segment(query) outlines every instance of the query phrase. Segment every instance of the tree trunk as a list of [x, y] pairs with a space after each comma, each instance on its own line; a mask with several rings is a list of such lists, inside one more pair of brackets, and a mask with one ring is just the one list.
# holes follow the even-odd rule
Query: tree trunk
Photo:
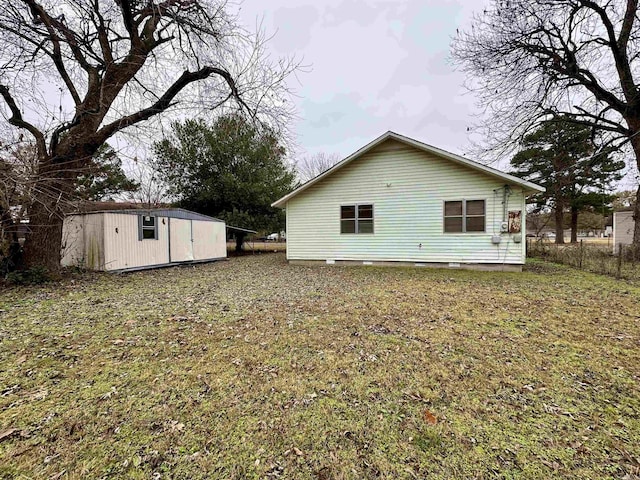
[[571, 210], [571, 243], [577, 243], [578, 218], [579, 214], [578, 209], [572, 205]]
[[[636, 195], [636, 200], [634, 208], [634, 211], [632, 216], [634, 220], [634, 228], [633, 245], [634, 251], [636, 255], [640, 254], [640, 187], [639, 185]], [[640, 157], [638, 157], [638, 162], [640, 165]]]
[[[635, 252], [640, 251], [640, 186], [639, 184], [636, 194], [636, 201], [633, 214], [634, 224], [633, 246]], [[636, 160], [636, 165], [640, 170], [640, 119], [631, 120], [627, 119], [627, 123], [635, 133], [630, 137]]]
[[29, 232], [26, 239], [24, 247], [25, 263], [28, 268], [41, 266], [53, 272], [57, 271], [60, 267], [62, 236], [63, 214], [54, 205], [49, 208], [39, 203], [35, 203], [29, 211]]
[[556, 203], [555, 214], [555, 231], [556, 235], [555, 244], [564, 244], [564, 209], [562, 204]]
[[10, 272], [22, 268], [22, 250], [18, 238], [18, 231], [20, 224], [14, 221], [9, 210], [0, 206], [0, 275], [3, 276]]
[[246, 234], [243, 232], [238, 232], [235, 234], [236, 244], [235, 251], [239, 254], [242, 250], [242, 245], [243, 245]]
[[[26, 267], [31, 268], [38, 266], [43, 267], [52, 272], [56, 272], [60, 267], [64, 212], [74, 209], [75, 191], [79, 172], [83, 172], [100, 145], [91, 142], [86, 136], [69, 134], [68, 141], [60, 144], [54, 157], [40, 154], [38, 170], [38, 187], [27, 210], [29, 232], [26, 238], [24, 249], [24, 258]], [[79, 143], [80, 139], [85, 139], [84, 143]]]

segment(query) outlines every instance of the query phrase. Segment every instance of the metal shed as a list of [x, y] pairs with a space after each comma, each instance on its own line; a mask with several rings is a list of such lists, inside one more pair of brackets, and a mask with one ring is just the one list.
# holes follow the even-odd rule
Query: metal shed
[[627, 211], [622, 211], [614, 212], [613, 217], [613, 254], [617, 253], [619, 245], [630, 245], [633, 241], [633, 236], [635, 224], [633, 217], [633, 213], [632, 209]]
[[125, 271], [197, 262], [213, 261], [226, 258], [226, 246], [225, 223], [221, 220], [194, 212], [177, 208], [158, 208], [150, 209], [105, 210], [71, 214], [65, 217], [63, 227], [62, 254], [61, 265], [66, 266], [79, 266], [93, 270], [110, 271]]

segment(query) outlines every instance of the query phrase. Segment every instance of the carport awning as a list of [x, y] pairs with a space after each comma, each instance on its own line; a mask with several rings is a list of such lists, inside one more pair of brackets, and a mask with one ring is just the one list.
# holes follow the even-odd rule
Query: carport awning
[[241, 231], [241, 232], [257, 234], [257, 231], [252, 230], [239, 227], [236, 227], [228, 225], [225, 227], [230, 230]]

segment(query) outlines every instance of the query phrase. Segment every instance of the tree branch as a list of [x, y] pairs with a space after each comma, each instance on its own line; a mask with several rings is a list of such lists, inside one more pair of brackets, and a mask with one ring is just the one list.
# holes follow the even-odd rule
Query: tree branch
[[638, 8], [638, 0], [627, 0], [627, 6], [617, 44], [619, 49], [623, 52], [626, 52], [630, 36], [634, 23], [636, 19], [636, 15]]
[[43, 22], [50, 36], [51, 42], [60, 41], [56, 30], [61, 31], [75, 58], [78, 63], [84, 70], [88, 72], [96, 69], [87, 60], [78, 45], [74, 32], [65, 25], [60, 20], [52, 18], [45, 10], [45, 9], [33, 0], [20, 0], [24, 3], [28, 5], [34, 17], [34, 21], [39, 20]]
[[9, 123], [15, 126], [26, 130], [33, 135], [37, 143], [39, 155], [46, 155], [47, 150], [44, 136], [42, 132], [32, 124], [28, 122], [24, 119], [9, 90], [5, 85], [0, 84], [0, 95], [2, 96], [10, 110], [12, 115], [8, 120]]
[[100, 142], [104, 142], [115, 133], [127, 127], [148, 119], [164, 111], [172, 105], [172, 100], [186, 87], [190, 84], [197, 81], [202, 80], [212, 75], [217, 75], [222, 77], [226, 82], [231, 90], [230, 95], [244, 107], [249, 111], [248, 107], [241, 98], [234, 80], [230, 73], [225, 70], [215, 67], [205, 67], [195, 72], [185, 71], [166, 91], [153, 105], [106, 125], [97, 132], [96, 135]]
[[613, 56], [620, 83], [627, 102], [633, 103], [635, 108], [638, 108], [638, 93], [630, 66], [626, 49], [629, 37], [635, 18], [638, 6], [638, 0], [627, 0], [627, 8], [624, 17], [620, 37], [616, 38], [614, 26], [604, 7], [601, 6], [592, 0], [578, 0], [579, 4], [595, 12], [600, 18], [607, 32], [611, 52]]

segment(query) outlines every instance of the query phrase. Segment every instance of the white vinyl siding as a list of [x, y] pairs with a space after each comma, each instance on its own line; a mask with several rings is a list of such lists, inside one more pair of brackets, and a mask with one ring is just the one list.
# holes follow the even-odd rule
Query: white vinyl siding
[[[513, 236], [503, 235], [500, 245], [491, 244], [491, 236], [499, 234], [504, 212], [502, 195], [504, 184], [501, 180], [438, 156], [424, 152], [394, 140], [387, 140], [361, 157], [346, 165], [334, 174], [313, 185], [287, 202], [287, 258], [291, 260], [339, 260], [523, 264], [525, 260], [524, 238], [519, 244], [513, 241]], [[485, 201], [485, 232], [444, 233], [444, 202], [464, 199]], [[367, 235], [345, 235], [340, 233], [340, 205], [375, 204], [375, 233]], [[525, 225], [524, 196], [521, 187], [511, 186], [511, 193], [508, 197], [506, 210], [521, 210]]]

